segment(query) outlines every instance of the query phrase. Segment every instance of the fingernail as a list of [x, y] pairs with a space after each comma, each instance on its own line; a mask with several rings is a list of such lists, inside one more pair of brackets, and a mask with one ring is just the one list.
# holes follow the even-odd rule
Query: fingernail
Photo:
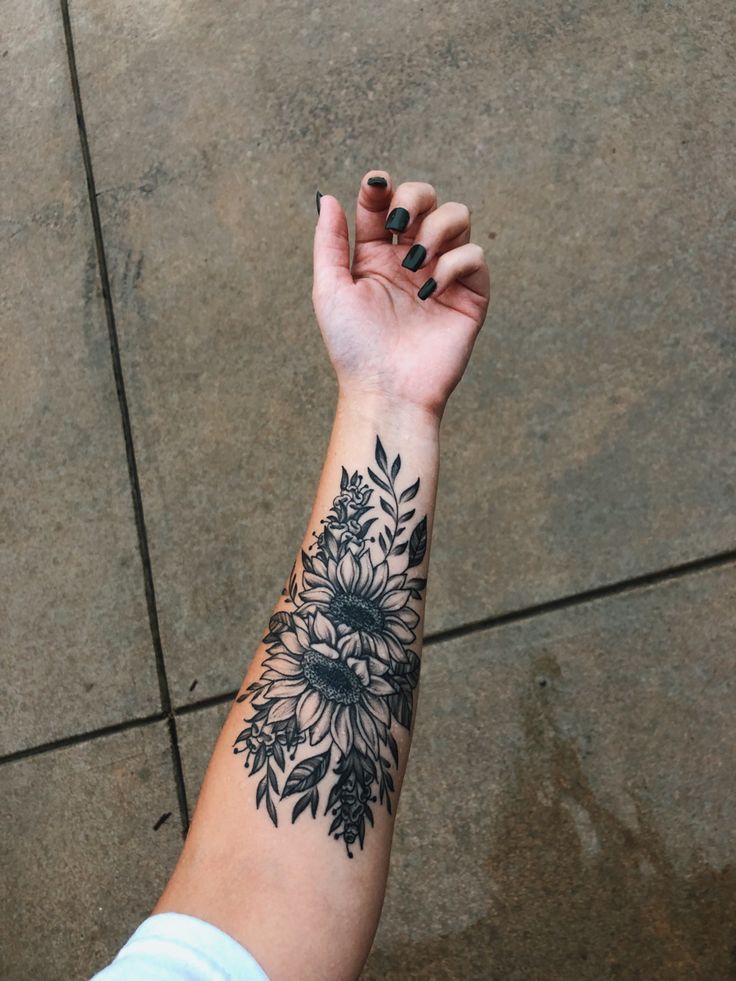
[[417, 271], [423, 263], [427, 253], [425, 248], [421, 244], [415, 243], [410, 249], [403, 260], [401, 265], [411, 271]]
[[320, 200], [323, 195], [318, 189], [316, 192], [316, 207], [318, 215], [320, 214]]
[[387, 180], [382, 177], [372, 177], [367, 180], [367, 185], [374, 186], [387, 187]]
[[385, 224], [385, 229], [395, 232], [401, 232], [405, 230], [409, 222], [409, 213], [405, 208], [397, 207], [391, 211]]
[[422, 286], [419, 290], [417, 295], [421, 300], [425, 300], [436, 288], [438, 283], [431, 276]]

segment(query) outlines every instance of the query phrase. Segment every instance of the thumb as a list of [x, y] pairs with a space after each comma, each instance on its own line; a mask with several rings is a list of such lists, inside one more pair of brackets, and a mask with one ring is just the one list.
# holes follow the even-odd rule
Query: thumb
[[315, 228], [313, 262], [314, 266], [314, 292], [328, 296], [343, 283], [351, 283], [349, 231], [346, 216], [338, 199], [331, 195], [322, 195], [319, 200], [320, 210], [318, 220]]

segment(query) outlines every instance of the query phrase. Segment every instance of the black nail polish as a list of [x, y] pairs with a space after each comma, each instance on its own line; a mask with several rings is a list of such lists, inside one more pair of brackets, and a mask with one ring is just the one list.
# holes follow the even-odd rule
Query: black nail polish
[[431, 276], [422, 286], [419, 290], [417, 295], [420, 299], [424, 300], [436, 289], [437, 283]]
[[318, 216], [320, 213], [320, 200], [323, 195], [319, 190], [317, 190], [316, 195], [316, 205]]
[[426, 256], [426, 250], [421, 244], [415, 243], [410, 249], [403, 260], [401, 265], [411, 271], [417, 271], [423, 263]]
[[405, 208], [397, 207], [391, 211], [385, 224], [385, 229], [394, 232], [403, 232], [406, 228], [409, 222], [409, 213]]
[[367, 180], [367, 185], [374, 186], [387, 187], [387, 181], [385, 178], [376, 176], [378, 177], [372, 177]]

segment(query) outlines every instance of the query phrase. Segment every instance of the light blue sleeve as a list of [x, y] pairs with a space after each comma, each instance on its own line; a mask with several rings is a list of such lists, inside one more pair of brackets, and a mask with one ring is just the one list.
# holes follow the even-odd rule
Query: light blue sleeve
[[192, 916], [169, 912], [150, 916], [140, 925], [110, 964], [94, 976], [90, 981], [269, 981], [267, 976], [249, 952], [230, 936], [211, 924]]

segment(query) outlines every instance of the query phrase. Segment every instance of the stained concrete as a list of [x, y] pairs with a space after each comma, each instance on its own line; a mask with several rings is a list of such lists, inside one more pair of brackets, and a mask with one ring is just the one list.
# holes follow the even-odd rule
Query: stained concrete
[[0, 881], [0, 975], [8, 981], [85, 981], [108, 961], [150, 911], [162, 889], [182, 843], [168, 734], [161, 722], [3, 765], [1, 772], [0, 820], [3, 831], [0, 840], [3, 874]]
[[[736, 767], [732, 751], [732, 720], [736, 702], [732, 654], [736, 617], [736, 573], [733, 567], [625, 594], [425, 648], [418, 719], [398, 817], [386, 904], [364, 979], [444, 979], [580, 981], [645, 978], [655, 981], [690, 981], [732, 977], [736, 939], [736, 854], [730, 829], [736, 826]], [[190, 802], [194, 804], [215, 739], [229, 705], [189, 713], [180, 719], [181, 748]]]
[[420, 713], [409, 778], [403, 798], [389, 893], [366, 978], [558, 979], [583, 981], [613, 978], [690, 979], [729, 978], [733, 972], [736, 879], [732, 838], [722, 831], [735, 825], [734, 768], [728, 733], [734, 705], [729, 633], [736, 580], [733, 571], [553, 615], [426, 652]]
[[426, 630], [437, 630], [716, 552], [736, 538], [733, 347], [734, 280], [725, 257], [733, 252], [733, 70], [725, 8], [703, 3], [638, 3], [614, 8], [600, 0], [519, 5], [515, 0], [383, 5], [220, 2], [211, 6], [73, 2], [72, 15], [142, 475], [163, 632], [177, 705], [233, 687], [302, 537], [326, 439], [336, 389], [310, 305], [314, 188], [337, 195], [351, 214], [358, 181], [368, 168], [385, 167], [396, 181], [429, 180], [444, 200], [462, 200], [472, 208], [473, 239], [487, 249], [496, 293], [470, 367], [447, 412]]
[[[369, 167], [436, 184], [441, 200], [465, 201], [491, 266], [495, 294], [473, 360], [447, 411], [427, 613], [428, 633], [724, 551], [736, 541], [734, 487], [733, 93], [731, 10], [721, 3], [475, 2], [305, 6], [281, 0], [191, 5], [69, 2], [147, 524], [163, 647], [175, 707], [236, 687], [302, 536], [326, 443], [335, 390], [310, 303], [314, 190], [337, 194], [351, 214], [358, 179]], [[415, 744], [400, 812], [387, 904], [365, 978], [723, 981], [734, 976], [733, 564], [427, 648]], [[154, 903], [179, 850], [176, 786], [166, 730], [156, 724], [38, 753], [33, 747], [159, 711], [160, 697], [57, 0], [34, 0], [4, 11], [1, 248], [3, 527], [2, 670], [6, 685], [0, 752], [29, 751], [27, 758], [0, 764], [2, 975], [14, 979], [85, 978], [109, 958]], [[177, 715], [184, 779], [193, 805], [225, 706]]]
[[194, 811], [208, 762], [214, 747], [216, 739], [230, 709], [231, 701], [219, 705], [187, 712], [179, 717], [178, 722], [179, 743], [182, 759], [182, 765], [190, 814]]
[[2, 626], [0, 665], [4, 693], [0, 727], [0, 755], [156, 712], [160, 708], [119, 411], [104, 312], [98, 287], [93, 235], [58, 5], [42, 0], [6, 6], [0, 64], [5, 94], [0, 111], [2, 173], [0, 196], [0, 446], [2, 462], [2, 504], [0, 510], [0, 622]]

